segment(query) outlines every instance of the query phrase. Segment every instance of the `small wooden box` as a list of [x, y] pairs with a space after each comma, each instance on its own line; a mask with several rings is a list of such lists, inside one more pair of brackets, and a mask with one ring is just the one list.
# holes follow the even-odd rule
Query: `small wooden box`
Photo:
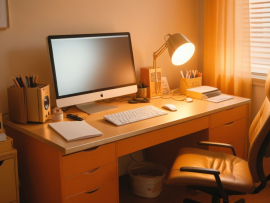
[[181, 95], [185, 95], [186, 93], [186, 89], [193, 88], [195, 87], [202, 86], [202, 77], [199, 77], [195, 78], [188, 79], [184, 78], [181, 78], [180, 83], [180, 93]]
[[143, 82], [145, 86], [148, 86], [147, 91], [147, 96], [148, 98], [152, 98], [161, 97], [162, 95], [161, 77], [162, 78], [161, 72], [161, 68], [158, 67], [157, 70], [157, 74], [158, 88], [157, 86], [158, 91], [156, 92], [155, 72], [155, 69], [152, 67], [144, 67], [140, 69], [140, 81], [142, 84]]

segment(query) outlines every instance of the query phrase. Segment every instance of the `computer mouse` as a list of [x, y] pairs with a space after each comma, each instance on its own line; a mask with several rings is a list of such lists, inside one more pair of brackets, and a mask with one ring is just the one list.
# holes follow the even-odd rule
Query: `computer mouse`
[[177, 111], [177, 109], [175, 105], [171, 104], [166, 104], [162, 106], [162, 107], [171, 111]]
[[186, 102], [192, 102], [194, 100], [191, 98], [186, 98]]

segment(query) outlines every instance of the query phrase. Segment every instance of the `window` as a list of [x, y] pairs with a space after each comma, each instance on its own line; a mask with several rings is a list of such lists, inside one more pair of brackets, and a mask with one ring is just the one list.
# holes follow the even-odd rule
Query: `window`
[[250, 0], [250, 21], [251, 53], [251, 67], [252, 77], [257, 78], [264, 78], [270, 69], [270, 0]]

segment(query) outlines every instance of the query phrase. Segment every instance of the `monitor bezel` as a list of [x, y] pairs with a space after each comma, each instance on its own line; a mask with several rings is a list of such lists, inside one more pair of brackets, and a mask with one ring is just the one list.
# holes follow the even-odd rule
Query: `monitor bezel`
[[[90, 94], [103, 92], [108, 90], [121, 89], [132, 86], [137, 85], [136, 78], [136, 71], [134, 61], [133, 51], [132, 46], [130, 33], [128, 32], [119, 32], [115, 33], [102, 33], [82, 34], [62, 35], [51, 35], [47, 37], [47, 40], [49, 51], [51, 66], [53, 77], [54, 83], [54, 87], [56, 98], [57, 100], [61, 100], [65, 98], [73, 97]], [[56, 71], [55, 68], [53, 52], [52, 45], [52, 40], [55, 39], [81, 38], [86, 37], [92, 37], [113, 36], [120, 36], [123, 35], [128, 35], [130, 52], [133, 68], [134, 78], [134, 82], [132, 83], [117, 86], [104, 88], [92, 90], [81, 92], [60, 96], [58, 91]], [[102, 99], [102, 98], [103, 97], [99, 98]]]

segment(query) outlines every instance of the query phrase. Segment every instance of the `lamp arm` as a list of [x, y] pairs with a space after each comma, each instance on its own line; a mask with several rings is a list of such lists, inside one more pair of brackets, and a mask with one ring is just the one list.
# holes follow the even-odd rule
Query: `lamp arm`
[[165, 51], [168, 46], [167, 41], [157, 50], [157, 51], [153, 53], [153, 67], [155, 70], [155, 90], [157, 95], [159, 91], [159, 89], [158, 80], [156, 66], [156, 61], [157, 57], [158, 57]]
[[155, 58], [155, 59], [161, 55], [166, 49], [168, 47], [167, 40], [157, 51], [153, 53], [153, 58]]

